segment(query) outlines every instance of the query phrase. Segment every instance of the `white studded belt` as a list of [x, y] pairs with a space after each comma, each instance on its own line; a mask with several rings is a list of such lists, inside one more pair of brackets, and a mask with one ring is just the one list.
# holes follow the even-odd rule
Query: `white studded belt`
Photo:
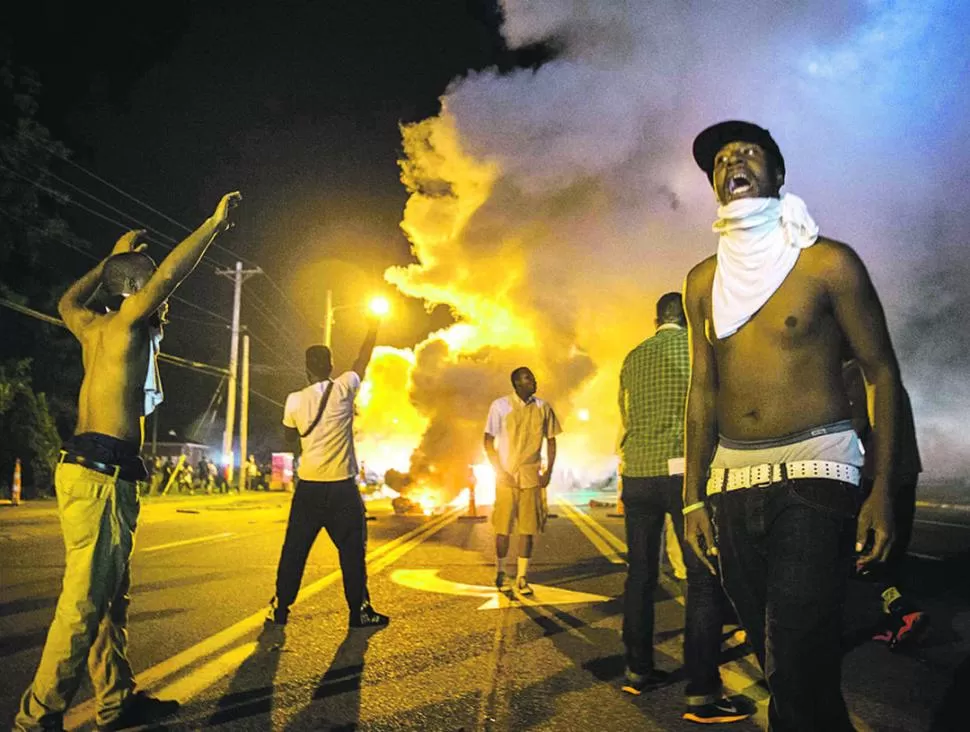
[[809, 478], [835, 480], [859, 486], [861, 478], [861, 470], [854, 466], [839, 462], [816, 460], [814, 461], [798, 461], [776, 464], [762, 464], [729, 469], [719, 468], [711, 468], [706, 491], [707, 495], [727, 491], [756, 487], [762, 487], [790, 479], [805, 479]]

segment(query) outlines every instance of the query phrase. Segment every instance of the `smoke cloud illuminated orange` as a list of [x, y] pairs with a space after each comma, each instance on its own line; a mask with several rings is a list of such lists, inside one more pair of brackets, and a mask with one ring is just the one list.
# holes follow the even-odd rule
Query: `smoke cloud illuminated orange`
[[[511, 48], [554, 39], [558, 57], [535, 69], [472, 72], [448, 86], [439, 115], [403, 128], [402, 180], [409, 193], [402, 223], [417, 263], [388, 270], [384, 277], [404, 295], [451, 308], [458, 323], [431, 335], [409, 352], [380, 351], [372, 362], [370, 400], [361, 406], [361, 435], [376, 444], [369, 461], [430, 476], [453, 495], [470, 481], [469, 470], [484, 463], [481, 440], [489, 402], [511, 391], [509, 372], [521, 364], [534, 369], [541, 396], [552, 404], [564, 426], [553, 487], [583, 484], [611, 473], [619, 424], [616, 402], [619, 368], [626, 353], [654, 331], [654, 302], [663, 292], [680, 289], [688, 268], [715, 251], [713, 194], [689, 155], [693, 135], [718, 119], [751, 119], [773, 129], [786, 155], [789, 190], [805, 198], [825, 233], [853, 244], [869, 265], [895, 331], [918, 280], [912, 252], [957, 243], [963, 217], [943, 220], [916, 200], [948, 200], [965, 165], [940, 165], [914, 141], [945, 139], [922, 129], [927, 118], [907, 95], [921, 94], [931, 109], [957, 105], [953, 83], [934, 90], [911, 84], [915, 66], [894, 61], [917, 56], [951, 80], [966, 56], [964, 38], [948, 26], [934, 25], [934, 39], [949, 51], [927, 61], [921, 51], [934, 11], [924, 4], [871, 4], [850, 18], [837, 2], [826, 7], [852, 28], [833, 40], [817, 8], [721, 3], [706, 6], [502, 0], [504, 38]], [[955, 369], [934, 362], [935, 379], [946, 378], [950, 414], [965, 414], [969, 397]], [[738, 12], [754, 20], [745, 27], [744, 51], [726, 62], [715, 39], [737, 24]], [[943, 418], [920, 410], [932, 394], [915, 378], [907, 382], [922, 431]], [[968, 138], [948, 122], [942, 130], [955, 145]], [[911, 359], [903, 371], [921, 376], [919, 362]], [[931, 348], [909, 347], [924, 361]], [[949, 205], [940, 210], [965, 211], [965, 206]]]

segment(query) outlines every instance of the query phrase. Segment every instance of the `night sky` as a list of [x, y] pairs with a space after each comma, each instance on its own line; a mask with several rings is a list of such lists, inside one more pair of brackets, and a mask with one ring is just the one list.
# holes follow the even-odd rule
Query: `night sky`
[[[303, 384], [302, 349], [321, 337], [325, 289], [332, 288], [337, 307], [365, 302], [371, 293], [394, 294], [381, 278], [385, 267], [413, 261], [399, 224], [407, 193], [399, 182], [400, 125], [434, 115], [448, 82], [470, 69], [532, 63], [542, 52], [509, 52], [501, 41], [498, 10], [489, 1], [419, 0], [396, 2], [357, 0], [350, 2], [163, 3], [147, 8], [130, 2], [92, 11], [69, 2], [36, 2], [17, 10], [23, 17], [12, 40], [14, 61], [38, 69], [43, 86], [42, 117], [83, 167], [191, 229], [209, 215], [224, 192], [237, 189], [244, 193], [235, 229], [216, 242], [268, 273], [246, 281], [242, 320], [253, 335], [253, 363], [273, 366], [277, 374], [253, 374], [255, 388], [277, 400]], [[174, 354], [221, 365], [227, 362], [229, 337], [223, 323], [205, 312], [174, 301], [164, 347]], [[180, 434], [206, 405], [218, 380], [162, 365], [169, 400], [161, 415], [162, 434], [172, 427]], [[231, 313], [232, 285], [214, 274], [215, 266], [233, 266], [234, 254], [215, 247], [177, 295], [228, 319]], [[148, 225], [151, 239], [164, 245], [186, 232], [68, 164], [60, 164], [56, 174]], [[398, 297], [380, 342], [407, 347], [452, 319], [445, 308], [429, 316], [420, 302]], [[100, 257], [123, 230], [72, 205], [62, 211]], [[337, 312], [333, 337], [338, 367], [349, 367], [364, 332], [360, 317], [351, 307]], [[89, 260], [54, 245], [48, 255], [62, 261], [66, 276], [81, 275]], [[253, 399], [254, 426], [278, 421], [278, 408]], [[118, 220], [121, 216], [74, 190], [76, 201]], [[166, 249], [154, 245], [150, 250], [158, 259]], [[290, 302], [283, 302], [274, 284], [286, 292]]]
[[[230, 314], [231, 284], [212, 272], [241, 256], [267, 271], [244, 286], [243, 320], [255, 337], [253, 361], [275, 370], [254, 376], [254, 388], [277, 400], [302, 384], [301, 349], [320, 336], [325, 289], [332, 288], [337, 305], [360, 303], [377, 290], [393, 296], [395, 312], [379, 342], [402, 349], [415, 347], [411, 401], [436, 420], [429, 431], [443, 452], [465, 455], [511, 364], [530, 362], [577, 445], [564, 438], [565, 455], [583, 449], [608, 458], [616, 433], [615, 381], [622, 355], [652, 332], [652, 305], [661, 292], [679, 288], [689, 266], [715, 250], [713, 196], [689, 156], [691, 138], [706, 125], [727, 118], [750, 119], [772, 129], [788, 161], [787, 189], [805, 199], [823, 234], [849, 243], [861, 253], [881, 294], [931, 473], [964, 475], [970, 456], [963, 425], [970, 403], [970, 264], [965, 243], [970, 217], [966, 172], [970, 159], [970, 53], [966, 39], [970, 5], [939, 0], [824, 0], [780, 6], [772, 0], [702, 4], [418, 0], [350, 2], [164, 3], [151, 10], [126, 4], [92, 15], [59, 1], [31, 3], [12, 43], [15, 59], [41, 72], [45, 118], [83, 166], [186, 226], [198, 225], [229, 189], [244, 192], [236, 227], [221, 244], [177, 294], [225, 318]], [[229, 335], [216, 317], [176, 301], [166, 350], [211, 363], [226, 363]], [[168, 395], [161, 423], [182, 433], [208, 402], [217, 380], [164, 367]], [[57, 174], [150, 225], [156, 242], [185, 232], [66, 164]], [[349, 367], [364, 330], [354, 310], [339, 311], [334, 336], [338, 367]], [[121, 229], [69, 205], [65, 211], [78, 232], [106, 252]], [[67, 277], [80, 274], [87, 263], [72, 253], [51, 248]], [[254, 399], [254, 428], [278, 422], [279, 408]], [[452, 313], [472, 329], [420, 342], [452, 321]], [[405, 151], [399, 124], [420, 123]], [[587, 427], [573, 419], [581, 408], [593, 414]], [[402, 157], [410, 178], [400, 181]]]

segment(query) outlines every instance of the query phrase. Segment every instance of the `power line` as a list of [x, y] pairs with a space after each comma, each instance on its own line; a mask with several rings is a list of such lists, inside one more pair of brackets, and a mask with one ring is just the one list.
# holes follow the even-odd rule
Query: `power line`
[[[116, 207], [83, 188], [32, 162], [24, 158], [19, 159], [42, 174], [51, 178], [87, 197], [97, 202], [108, 209], [129, 219], [140, 227], [142, 227], [151, 231], [153, 227], [131, 214]], [[165, 239], [175, 245], [178, 240], [161, 232], [155, 232], [160, 238]]]
[[163, 352], [158, 354], [161, 360], [180, 366], [201, 371], [206, 370], [213, 372], [217, 375], [222, 375], [224, 376], [228, 374], [228, 369], [200, 362], [194, 361]]
[[[192, 233], [192, 229], [105, 179], [64, 155], [55, 149], [47, 146], [44, 141], [26, 131], [25, 134], [54, 156], [74, 167], [123, 196], [164, 219], [187, 233]], [[221, 245], [216, 242], [212, 245], [251, 266], [256, 266], [255, 262], [244, 257]]]
[[99, 182], [139, 205], [154, 213], [167, 221], [184, 230], [189, 234], [192, 230], [170, 217], [146, 203], [142, 201], [72, 160], [54, 148], [50, 146], [43, 140], [25, 131], [24, 134], [36, 142], [49, 153], [54, 156], [85, 173]]
[[276, 283], [269, 275], [266, 275], [266, 280], [270, 285], [291, 308], [304, 322], [312, 331], [314, 327], [309, 321], [303, 313], [296, 305]]
[[284, 366], [284, 370], [292, 370], [298, 373], [303, 373], [302, 370], [295, 369], [279, 354], [278, 349], [271, 346], [265, 341], [257, 336], [246, 326], [244, 329], [250, 337], [254, 341], [265, 348], [269, 354], [271, 354], [280, 364]]
[[221, 329], [225, 329], [228, 323], [222, 322], [212, 322], [214, 321], [200, 319], [178, 314], [171, 314], [167, 316], [167, 320], [175, 320], [181, 322], [217, 327]]
[[[199, 431], [207, 419], [209, 420], [209, 427], [215, 421], [216, 411], [213, 407], [220, 395], [223, 387], [226, 382], [226, 376], [223, 376], [213, 393], [209, 403], [201, 419], [196, 424], [190, 435], [190, 440], [199, 441]], [[202, 439], [208, 440], [208, 428], [205, 429], [206, 433]], [[209, 417], [210, 411], [212, 415], [211, 420]]]
[[[50, 195], [56, 202], [73, 206], [85, 211], [126, 231], [131, 229], [130, 224], [115, 219], [85, 205], [76, 200], [65, 192], [45, 185], [24, 175], [0, 162], [0, 166], [19, 178]], [[48, 172], [47, 174], [62, 181], [66, 184], [111, 210], [122, 215], [141, 227], [151, 230], [151, 227], [134, 216], [117, 208], [75, 185], [61, 179], [53, 173]], [[173, 249], [178, 244], [178, 240], [162, 233], [153, 231], [153, 235], [163, 239], [168, 239], [170, 243], [155, 241], [151, 238], [145, 237], [147, 242], [164, 248], [169, 251]], [[209, 266], [215, 268], [223, 266], [207, 252], [203, 260]]]
[[[59, 238], [52, 235], [43, 229], [27, 221], [22, 218], [0, 208], [0, 214], [17, 221], [26, 226], [42, 234], [47, 240], [56, 242], [85, 256], [93, 261], [101, 261], [101, 259], [90, 251]], [[201, 311], [214, 317], [225, 323], [230, 323], [229, 319], [202, 306], [189, 301], [182, 297], [172, 294], [170, 299]]]
[[255, 390], [250, 387], [250, 393], [264, 400], [281, 408], [286, 407], [283, 403], [273, 399]]
[[[106, 186], [139, 205], [161, 217], [186, 232], [191, 233], [192, 229], [110, 182], [71, 159], [53, 147], [46, 141], [26, 131], [21, 131], [52, 155], [74, 167]], [[283, 300], [312, 330], [313, 328], [303, 313], [267, 273], [266, 279]], [[213, 242], [210, 247], [223, 251], [250, 266], [258, 266], [254, 261], [242, 256], [217, 242]], [[136, 221], [139, 219], [127, 214], [123, 214]], [[227, 266], [216, 263], [221, 269]], [[210, 262], [214, 262], [210, 256]]]
[[259, 314], [280, 334], [287, 336], [290, 340], [296, 351], [301, 351], [300, 340], [278, 319], [262, 307], [258, 298], [252, 297], [247, 304]]
[[[275, 348], [267, 342], [256, 335], [246, 326], [242, 326], [241, 330], [245, 330], [252, 340], [265, 348], [269, 355], [277, 360], [279, 364], [283, 365], [285, 369], [291, 370], [295, 373], [303, 373], [301, 370], [292, 368], [283, 357], [279, 355], [278, 348]], [[227, 328], [229, 324], [222, 322], [216, 322], [194, 318], [187, 316], [175, 314], [176, 315], [169, 315], [167, 319], [175, 321], [215, 327], [222, 329]], [[274, 371], [279, 371], [276, 367], [267, 366], [264, 368]]]
[[[162, 361], [212, 375], [228, 375], [228, 369], [165, 353], [159, 353], [158, 357]], [[0, 306], [6, 307], [17, 312], [59, 327], [66, 328], [66, 324], [62, 320], [4, 298], [0, 297]]]
[[[130, 228], [127, 224], [115, 220], [78, 202], [63, 192], [44, 185], [38, 181], [33, 180], [4, 164], [0, 162], [0, 166], [19, 178], [47, 193], [59, 202], [65, 202], [69, 205], [73, 205], [117, 226], [126, 230]], [[62, 197], [65, 201], [60, 201]]]

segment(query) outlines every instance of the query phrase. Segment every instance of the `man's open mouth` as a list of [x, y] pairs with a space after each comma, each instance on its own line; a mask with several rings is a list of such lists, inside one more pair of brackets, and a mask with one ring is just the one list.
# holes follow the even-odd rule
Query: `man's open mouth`
[[752, 181], [745, 172], [735, 172], [729, 175], [726, 188], [729, 194], [734, 195], [745, 193], [751, 190], [753, 186]]

